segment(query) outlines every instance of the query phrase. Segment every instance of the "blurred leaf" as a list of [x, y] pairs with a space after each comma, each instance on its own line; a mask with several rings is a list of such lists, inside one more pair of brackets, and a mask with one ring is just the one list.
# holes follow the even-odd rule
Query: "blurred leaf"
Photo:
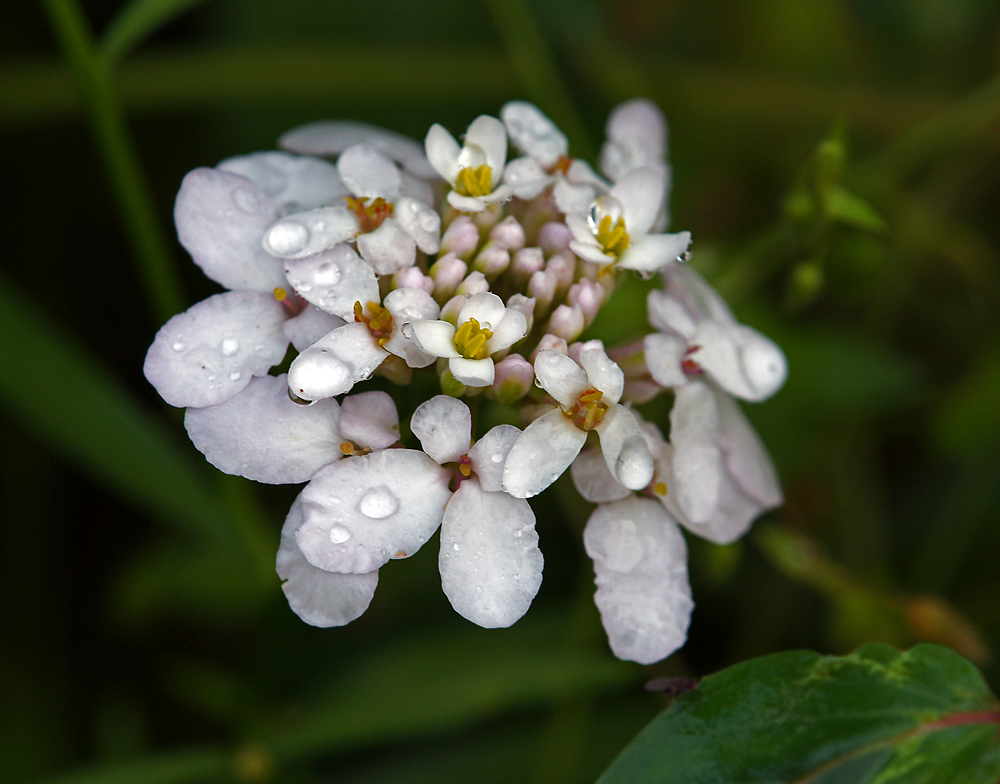
[[191, 8], [205, 1], [203, 0], [134, 0], [122, 8], [108, 26], [101, 42], [101, 48], [109, 63], [114, 63], [122, 58], [161, 27]]
[[925, 643], [907, 652], [872, 643], [845, 657], [830, 657], [803, 651], [782, 653], [745, 662], [703, 679], [695, 690], [679, 697], [614, 762], [598, 784], [690, 783], [729, 784], [736, 782], [802, 782], [850, 784], [933, 781], [993, 784], [1000, 775], [1000, 708], [977, 669], [949, 649]]
[[134, 761], [99, 766], [47, 779], [43, 784], [152, 784], [177, 784], [181, 782], [216, 782], [233, 780], [233, 761], [228, 753], [220, 750], [205, 749], [183, 751], [163, 754]]
[[87, 350], [50, 324], [45, 316], [33, 308], [28, 297], [15, 293], [6, 281], [0, 278], [0, 401], [21, 426], [39, 436], [57, 453], [72, 462], [77, 468], [149, 512], [196, 539], [222, 541], [232, 546], [235, 522], [194, 461], [193, 450], [182, 451], [156, 418], [143, 409], [129, 391], [102, 366]]
[[857, 196], [838, 186], [833, 186], [826, 192], [825, 207], [828, 217], [836, 221], [862, 229], [879, 232], [883, 231], [888, 227], [885, 222], [868, 203]]
[[971, 456], [979, 455], [1000, 445], [1000, 344], [995, 344], [978, 358], [978, 363], [966, 377], [950, 391], [939, 407], [934, 423], [934, 432], [939, 443], [952, 454]]

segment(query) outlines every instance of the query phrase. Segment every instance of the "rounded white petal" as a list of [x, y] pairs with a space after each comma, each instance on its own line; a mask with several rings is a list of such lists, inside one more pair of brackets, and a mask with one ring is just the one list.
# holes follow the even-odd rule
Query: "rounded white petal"
[[600, 446], [608, 468], [614, 477], [623, 485], [632, 490], [640, 490], [646, 487], [652, 479], [654, 468], [652, 459], [636, 418], [630, 410], [618, 404], [611, 404], [596, 428], [600, 437]]
[[662, 387], [672, 388], [681, 386], [687, 383], [687, 378], [683, 370], [681, 363], [688, 348], [687, 341], [677, 336], [657, 333], [650, 333], [644, 339], [644, 352], [646, 365], [654, 381]]
[[479, 212], [485, 209], [487, 205], [487, 201], [482, 197], [476, 197], [464, 196], [453, 190], [447, 194], [447, 201], [456, 211], [472, 213]]
[[224, 403], [206, 408], [188, 408], [185, 417], [185, 426], [192, 441], [210, 463], [223, 472], [270, 484], [285, 484], [306, 482], [322, 467], [342, 457], [339, 447], [341, 436], [338, 426], [339, 410], [335, 400], [323, 400], [312, 406], [302, 406], [289, 400], [287, 377], [258, 376], [239, 394]]
[[650, 324], [659, 331], [673, 331], [689, 340], [694, 337], [697, 327], [696, 321], [682, 303], [675, 297], [661, 290], [652, 290], [647, 297], [647, 307]]
[[458, 461], [461, 457], [469, 452], [472, 433], [471, 411], [464, 402], [446, 395], [439, 395], [422, 403], [414, 412], [410, 421], [410, 429], [420, 442], [424, 451], [440, 464]]
[[263, 238], [263, 247], [270, 255], [283, 259], [296, 259], [310, 256], [331, 248], [338, 244], [354, 238], [359, 227], [357, 218], [353, 212], [342, 206], [322, 207], [291, 214], [279, 220], [269, 227]]
[[304, 125], [287, 132], [279, 140], [279, 146], [293, 152], [323, 157], [337, 155], [352, 146], [361, 143], [369, 144], [400, 164], [411, 173], [424, 179], [433, 178], [435, 174], [424, 154], [424, 149], [417, 141], [398, 133], [375, 126], [353, 121], [321, 121]]
[[440, 248], [441, 220], [437, 212], [430, 207], [425, 202], [415, 198], [403, 197], [396, 202], [394, 214], [395, 219], [399, 224], [413, 239], [420, 250], [428, 254], [436, 254]]
[[556, 179], [539, 166], [538, 162], [534, 159], [529, 157], [523, 157], [512, 160], [506, 165], [503, 175], [503, 182], [510, 187], [514, 195], [522, 199], [528, 200], [533, 199], [540, 194]]
[[207, 276], [229, 289], [268, 292], [285, 284], [281, 265], [261, 247], [261, 238], [278, 217], [277, 204], [255, 184], [243, 176], [208, 168], [197, 168], [185, 176], [175, 202], [174, 217], [180, 242]]
[[294, 155], [279, 151], [267, 151], [227, 159], [219, 163], [216, 168], [246, 177], [256, 183], [261, 190], [273, 199], [283, 213], [304, 210], [331, 204], [347, 195], [347, 191], [342, 183], [335, 167], [328, 162], [316, 157]]
[[428, 131], [425, 141], [426, 156], [431, 165], [445, 181], [454, 185], [461, 167], [458, 161], [461, 149], [454, 137], [440, 124], [434, 124]]
[[357, 244], [360, 254], [379, 275], [390, 275], [402, 269], [413, 265], [416, 258], [416, 242], [394, 218], [388, 218], [378, 228], [371, 232], [359, 234], [357, 238]]
[[608, 356], [603, 348], [595, 347], [582, 350], [579, 356], [579, 362], [587, 374], [589, 385], [603, 392], [604, 396], [601, 401], [605, 404], [617, 403], [621, 396], [624, 385], [624, 374], [620, 367], [612, 360]]
[[539, 548], [534, 515], [528, 502], [502, 493], [484, 491], [474, 478], [463, 482], [448, 503], [442, 523], [439, 565], [444, 593], [460, 615], [485, 628], [507, 628], [524, 615], [538, 591], [542, 579], [543, 557]]
[[295, 532], [301, 525], [303, 517], [301, 503], [297, 498], [290, 510], [281, 533], [281, 541], [276, 560], [276, 572], [283, 581], [282, 587], [291, 608], [302, 620], [311, 625], [324, 628], [342, 626], [360, 617], [367, 609], [373, 597], [378, 581], [378, 570], [365, 574], [340, 574], [321, 570], [310, 564], [303, 555], [295, 539]]
[[666, 152], [666, 122], [662, 113], [656, 105], [646, 99], [634, 99], [616, 107], [608, 118], [606, 129], [608, 139], [600, 152], [600, 168], [615, 182], [628, 172], [638, 167], [648, 165], [662, 165]]
[[673, 487], [668, 488], [686, 519], [696, 524], [706, 524], [716, 516], [720, 499], [721, 487], [726, 478], [723, 456], [716, 442], [719, 428], [719, 416], [715, 397], [708, 384], [697, 382], [678, 387], [671, 415], [670, 441], [673, 447]]
[[492, 325], [493, 336], [485, 344], [487, 351], [491, 354], [508, 348], [526, 336], [528, 329], [527, 320], [524, 314], [519, 311], [508, 308], [499, 323]]
[[449, 474], [423, 452], [404, 449], [388, 449], [361, 456], [350, 457], [327, 466], [316, 475], [302, 493], [304, 520], [295, 539], [309, 563], [327, 571], [360, 574], [373, 571], [392, 559], [410, 557], [428, 540], [440, 524], [451, 492], [448, 487]]
[[782, 387], [787, 377], [787, 363], [783, 352], [772, 340], [751, 327], [740, 325], [735, 331], [734, 337], [738, 347], [740, 365], [753, 395], [750, 400], [759, 401], [769, 398]]
[[627, 231], [634, 240], [649, 232], [663, 204], [666, 176], [663, 168], [641, 167], [628, 173], [616, 182], [609, 193], [621, 203]]
[[283, 323], [282, 328], [285, 335], [297, 351], [303, 351], [329, 332], [345, 324], [345, 320], [311, 305], [307, 305], [299, 315], [288, 319]]
[[513, 425], [502, 424], [494, 427], [476, 442], [468, 452], [472, 467], [483, 489], [490, 492], [502, 492], [503, 469], [510, 450], [522, 431]]
[[387, 356], [388, 352], [378, 346], [365, 324], [352, 322], [332, 331], [297, 356], [289, 368], [288, 385], [293, 394], [305, 400], [313, 401], [345, 393], [357, 383], [368, 378]]
[[393, 162], [374, 147], [368, 144], [357, 144], [346, 149], [337, 160], [336, 167], [342, 181], [354, 196], [367, 199], [382, 198], [392, 203], [396, 201], [400, 194], [402, 186], [402, 178], [399, 170]]
[[380, 301], [377, 278], [370, 265], [360, 258], [349, 246], [342, 244], [314, 256], [302, 259], [286, 260], [285, 269], [289, 282], [301, 296], [316, 307], [352, 322], [354, 318], [354, 303], [360, 301], [364, 306], [368, 301]]
[[451, 357], [449, 361], [449, 369], [453, 376], [461, 383], [467, 386], [478, 387], [483, 387], [492, 385], [495, 379], [495, 366], [492, 359], [488, 358], [480, 360], [467, 359], [463, 357]]
[[399, 440], [399, 421], [398, 414], [394, 401], [388, 393], [381, 391], [370, 391], [347, 396], [342, 400], [340, 426], [343, 437], [356, 445], [373, 451], [387, 448]]
[[780, 506], [783, 502], [783, 496], [777, 474], [763, 443], [742, 412], [737, 403], [724, 394], [716, 392], [715, 396], [719, 414], [719, 429], [718, 442], [724, 452], [727, 468], [742, 490], [759, 503], [766, 510]]
[[644, 272], [655, 272], [672, 263], [677, 262], [690, 246], [691, 238], [690, 232], [684, 231], [674, 234], [652, 234], [643, 236], [629, 246], [619, 257], [618, 266], [623, 269], [628, 269]]
[[[410, 199], [418, 201], [425, 205], [433, 205], [436, 200], [437, 190], [432, 182], [413, 175], [408, 172], [402, 172], [403, 182], [400, 201], [396, 201], [397, 211], [401, 200]], [[424, 162], [431, 174], [431, 178], [435, 181], [439, 179], [438, 175], [424, 158]]]
[[463, 153], [471, 146], [478, 147], [485, 156], [485, 163], [490, 167], [492, 174], [492, 183], [495, 188], [501, 179], [507, 155], [507, 134], [503, 123], [498, 119], [488, 115], [481, 115], [470, 124], [465, 135], [465, 146]]
[[566, 355], [554, 350], [543, 350], [538, 353], [534, 363], [534, 370], [537, 384], [543, 388], [565, 408], [572, 408], [581, 393], [586, 391], [589, 382], [586, 371]]
[[253, 376], [265, 374], [284, 357], [288, 342], [281, 328], [287, 313], [272, 295], [234, 291], [214, 295], [170, 319], [158, 332], [146, 355], [143, 371], [146, 377], [168, 404], [179, 407], [204, 407], [222, 403], [243, 390]]
[[684, 644], [693, 606], [687, 571], [687, 551], [684, 539], [677, 526], [660, 504], [652, 500], [636, 497], [597, 507], [584, 530], [584, 542], [587, 553], [594, 561], [597, 589], [595, 599], [612, 650], [619, 658], [650, 664], [665, 658]]
[[586, 433], [573, 425], [560, 409], [554, 409], [535, 420], [527, 427], [514, 444], [509, 453], [504, 468], [503, 488], [511, 495], [520, 498], [533, 497], [547, 488], [564, 473], [579, 453], [586, 440]]
[[585, 215], [596, 195], [595, 187], [588, 184], [576, 184], [565, 178], [556, 178], [553, 190], [553, 199], [558, 209], [566, 215]]
[[455, 357], [459, 356], [454, 344], [454, 339], [456, 332], [455, 326], [448, 322], [437, 320], [418, 320], [410, 322], [414, 340], [421, 349], [436, 357]]
[[571, 466], [571, 476], [575, 486], [582, 497], [592, 503], [605, 503], [621, 500], [632, 495], [632, 491], [620, 483], [611, 473], [600, 449], [587, 448], [580, 453]]
[[524, 153], [537, 161], [545, 168], [551, 167], [568, 152], [568, 143], [566, 137], [551, 120], [532, 104], [524, 101], [513, 101], [504, 105], [501, 111], [501, 117], [513, 144]]
[[393, 320], [391, 333], [389, 339], [383, 346], [389, 352], [403, 358], [409, 367], [418, 368], [428, 366], [434, 362], [435, 357], [422, 350], [413, 339], [407, 336], [410, 332], [410, 323], [420, 320], [434, 320], [439, 316], [440, 308], [431, 296], [424, 289], [410, 288], [398, 288], [389, 292], [383, 302], [384, 307], [390, 311]]

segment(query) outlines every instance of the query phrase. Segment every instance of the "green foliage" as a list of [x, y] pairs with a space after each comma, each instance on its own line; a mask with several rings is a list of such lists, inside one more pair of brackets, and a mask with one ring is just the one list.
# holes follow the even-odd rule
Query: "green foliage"
[[902, 784], [906, 782], [961, 782], [988, 784], [1000, 777], [1000, 706], [975, 667], [950, 650], [926, 643], [904, 653], [884, 645], [870, 644], [845, 657], [830, 657], [808, 652], [788, 652], [748, 661], [702, 679], [694, 691], [680, 696], [631, 744], [600, 779], [599, 784], [687, 783], [728, 784], [751, 781], [778, 784], [807, 781], [828, 784]]

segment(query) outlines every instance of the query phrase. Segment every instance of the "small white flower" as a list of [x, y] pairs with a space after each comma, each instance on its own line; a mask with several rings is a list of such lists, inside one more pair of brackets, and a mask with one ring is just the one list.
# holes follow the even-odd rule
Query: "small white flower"
[[507, 152], [507, 135], [503, 123], [493, 117], [481, 115], [468, 127], [462, 147], [442, 125], [434, 124], [427, 134], [425, 145], [427, 157], [433, 167], [452, 188], [447, 197], [449, 202], [455, 209], [466, 212], [478, 212], [486, 208], [487, 204], [508, 200], [513, 193], [509, 187], [501, 184]]
[[482, 387], [492, 385], [496, 373], [492, 355], [508, 348], [527, 334], [527, 321], [524, 314], [514, 309], [505, 307], [501, 298], [490, 292], [480, 292], [469, 297], [458, 312], [458, 327], [446, 321], [413, 320], [411, 324], [414, 340], [421, 349], [433, 356], [448, 358], [450, 371], [458, 381], [467, 386]]

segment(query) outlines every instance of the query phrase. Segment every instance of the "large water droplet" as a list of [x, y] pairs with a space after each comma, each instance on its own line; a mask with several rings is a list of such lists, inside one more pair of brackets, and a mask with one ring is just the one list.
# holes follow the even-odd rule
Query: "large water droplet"
[[361, 513], [372, 519], [383, 519], [395, 513], [399, 507], [399, 500], [383, 485], [369, 490], [360, 500], [358, 508]]
[[315, 282], [320, 285], [331, 286], [336, 285], [339, 281], [341, 277], [341, 272], [338, 266], [331, 262], [324, 262], [317, 267], [314, 277]]
[[240, 187], [233, 191], [232, 196], [232, 201], [237, 208], [245, 213], [252, 214], [258, 210], [260, 203], [260, 196], [254, 189], [247, 187]]
[[239, 350], [239, 342], [234, 338], [227, 338], [222, 341], [221, 349], [224, 356], [231, 356]]
[[184, 350], [186, 346], [183, 342], [177, 341], [172, 344], [172, 350], [179, 352]]
[[351, 533], [344, 527], [340, 525], [334, 525], [329, 531], [330, 541], [334, 544], [341, 544], [345, 542], [351, 537]]
[[288, 257], [299, 253], [307, 244], [309, 237], [308, 229], [298, 221], [288, 219], [280, 222], [271, 227], [265, 236], [265, 248], [279, 257]]

